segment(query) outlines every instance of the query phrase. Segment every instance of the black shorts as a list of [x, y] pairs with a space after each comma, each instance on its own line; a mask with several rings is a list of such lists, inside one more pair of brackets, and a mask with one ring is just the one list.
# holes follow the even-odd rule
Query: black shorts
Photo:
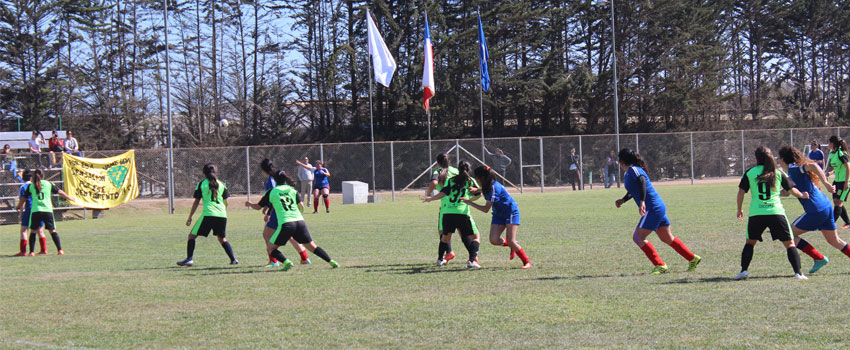
[[45, 229], [50, 230], [54, 230], [55, 228], [54, 216], [52, 212], [32, 212], [29, 217], [29, 229], [36, 229], [40, 228], [43, 222]]
[[207, 237], [211, 230], [215, 236], [222, 238], [226, 238], [226, 227], [227, 219], [222, 217], [202, 216], [195, 225], [191, 233], [191, 234], [199, 236]]
[[785, 215], [759, 215], [749, 217], [748, 222], [747, 235], [747, 239], [754, 240], [763, 241], [762, 236], [765, 229], [769, 228], [773, 240], [785, 241], [789, 241], [793, 239], [793, 235], [791, 234], [791, 230]]
[[833, 195], [833, 199], [838, 199], [842, 201], [847, 201], [848, 195], [849, 192], [850, 194], [850, 190], [844, 188], [844, 182], [842, 181], [840, 182], [833, 182], [833, 185], [836, 191]]
[[472, 220], [468, 215], [460, 214], [442, 214], [442, 234], [446, 235], [454, 233], [457, 229], [461, 235], [468, 236], [476, 234], [472, 226]]
[[313, 241], [305, 222], [306, 221], [301, 220], [297, 221], [289, 222], [283, 224], [279, 229], [270, 239], [271, 243], [278, 246], [284, 246], [288, 242], [290, 238], [294, 238], [299, 244], [307, 244]]

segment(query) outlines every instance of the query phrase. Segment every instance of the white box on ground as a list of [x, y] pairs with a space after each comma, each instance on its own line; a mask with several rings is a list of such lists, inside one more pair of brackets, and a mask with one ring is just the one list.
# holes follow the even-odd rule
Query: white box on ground
[[363, 182], [357, 181], [343, 181], [342, 184], [343, 200], [343, 204], [363, 204], [368, 202], [368, 184]]

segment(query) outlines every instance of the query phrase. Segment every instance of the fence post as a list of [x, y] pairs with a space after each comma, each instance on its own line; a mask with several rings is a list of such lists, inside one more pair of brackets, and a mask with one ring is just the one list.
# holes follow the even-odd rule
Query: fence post
[[690, 132], [690, 163], [691, 169], [690, 173], [691, 181], [691, 185], [695, 184], [694, 183], [694, 155], [693, 136], [693, 132]]
[[247, 200], [250, 201], [251, 185], [250, 159], [250, 155], [249, 150], [251, 148], [246, 146], [245, 152], [246, 160], [246, 173], [247, 185], [246, 189], [247, 195]]
[[745, 163], [745, 146], [744, 135], [744, 131], [742, 128], [741, 133], [741, 162], [742, 174], [746, 172]]
[[521, 136], [519, 139], [518, 137], [519, 149], [519, 161], [520, 165], [519, 169], [520, 185], [520, 192], [524, 194], [524, 188], [523, 173], [524, 169], [523, 156], [522, 145], [522, 141]]
[[459, 144], [459, 140], [457, 139], [456, 138], [455, 143], [456, 158], [456, 162], [455, 164], [459, 166], [460, 161], [460, 157], [459, 148], [460, 150]]
[[320, 143], [319, 148], [320, 146], [320, 155], [319, 157], [322, 162], [326, 162], [325, 158], [324, 160], [323, 149], [323, 144]]
[[543, 138], [539, 137], [540, 159], [540, 168], [541, 192], [544, 192], [545, 188], [545, 178], [544, 165], [543, 144]]
[[390, 154], [391, 160], [390, 158], [391, 172], [391, 185], [392, 201], [395, 201], [395, 181], [394, 154], [394, 142], [390, 140]]
[[640, 152], [639, 145], [639, 134], [636, 133], [635, 136], [635, 142], [636, 144], [635, 151], [639, 153]]
[[794, 129], [792, 129], [794, 128], [790, 129], [790, 134], [791, 146], [794, 147]]
[[583, 147], [582, 137], [583, 136], [579, 135], [579, 157], [580, 157], [578, 166], [579, 174], [579, 190], [583, 190], [584, 189], [583, 182]]

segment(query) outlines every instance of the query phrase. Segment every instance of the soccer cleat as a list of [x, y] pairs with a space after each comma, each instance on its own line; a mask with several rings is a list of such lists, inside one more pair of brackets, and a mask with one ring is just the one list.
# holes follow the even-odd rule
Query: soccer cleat
[[64, 251], [60, 249], [61, 250], [58, 250], [57, 254], [60, 255], [64, 255]]
[[510, 252], [509, 260], [513, 260], [516, 256], [517, 255], [516, 250], [515, 252], [512, 248]]
[[520, 268], [523, 269], [531, 269], [532, 267], [531, 263], [529, 262], [527, 263], [526, 263]]
[[330, 260], [329, 263], [332, 268], [336, 268], [340, 267], [340, 264], [334, 260]]
[[438, 259], [437, 263], [436, 264], [437, 267], [441, 267], [447, 264], [448, 262], [447, 260], [443, 259]]
[[444, 264], [446, 264], [450, 261], [456, 257], [456, 254], [453, 252], [451, 252], [445, 256], [444, 260]]
[[843, 229], [850, 229], [850, 224], [846, 224], [841, 227]]
[[270, 262], [264, 267], [279, 267], [281, 266], [280, 262], [274, 261], [276, 262]]
[[293, 263], [288, 259], [287, 259], [282, 263], [280, 271], [287, 271], [293, 267]]
[[686, 271], [691, 272], [695, 271], [695, 270], [697, 266], [701, 261], [701, 257], [697, 255], [694, 255], [694, 257], [689, 263], [688, 270]]
[[654, 267], [651, 273], [653, 275], [659, 275], [665, 273], [667, 273], [669, 270], [667, 266], [668, 265], [660, 265]]
[[311, 262], [309, 258], [307, 259], [302, 259], [300, 263], [303, 265], [311, 264]]
[[736, 280], [744, 280], [748, 278], [748, 271], [747, 272], [746, 270], [741, 272], [733, 278]]
[[476, 261], [468, 261], [467, 264], [467, 268], [481, 268], [480, 264]]
[[807, 279], [809, 278], [802, 274], [795, 274], [794, 279], [799, 280], [809, 280]]
[[17, 257], [25, 256], [28, 255], [24, 252], [20, 252], [14, 255], [12, 256]]
[[189, 267], [193, 266], [193, 259], [191, 258], [187, 258], [187, 259], [177, 262], [177, 265], [180, 266], [184, 266]]
[[40, 252], [35, 255], [48, 255], [48, 252], [46, 251], [40, 251]]
[[31, 252], [30, 251], [29, 256], [34, 256], [37, 254], [35, 252]]
[[318, 212], [319, 211], [315, 211], [311, 214], [317, 214]]
[[825, 255], [823, 259], [814, 261], [814, 265], [813, 266], [809, 271], [810, 275], [816, 272], [823, 267], [829, 263], [829, 260]]
[[326, 209], [326, 213], [330, 213], [329, 209]]
[[231, 261], [230, 264], [231, 265], [239, 265], [239, 261], [235, 259]]

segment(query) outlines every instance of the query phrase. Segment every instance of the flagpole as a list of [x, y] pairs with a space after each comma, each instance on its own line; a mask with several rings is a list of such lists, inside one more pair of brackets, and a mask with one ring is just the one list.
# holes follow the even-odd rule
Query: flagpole
[[[370, 60], [369, 70], [369, 95], [370, 117], [370, 133], [371, 145], [372, 177], [372, 181], [373, 203], [377, 202], [375, 184], [375, 163], [374, 140], [374, 134], [373, 111], [373, 101], [372, 97], [373, 91], [373, 71], [372, 63], [373, 58], [370, 50], [369, 56]], [[370, 16], [370, 13], [367, 9], [367, 16]], [[367, 22], [369, 19], [367, 17]]]
[[427, 110], [426, 112], [428, 127], [428, 151], [429, 161], [428, 165], [433, 164], [432, 155], [432, 149], [431, 128], [431, 114], [430, 110]]
[[168, 136], [167, 171], [169, 206], [169, 214], [174, 214], [174, 188], [173, 165], [173, 146], [172, 123], [170, 87], [170, 71], [168, 32], [168, 0], [163, 0], [164, 6], [164, 29], [165, 51], [166, 81], [166, 100], [168, 120]]
[[[482, 154], [481, 158], [482, 162], [485, 161], [485, 157], [486, 149], [484, 143], [484, 131], [483, 108], [483, 76], [482, 67], [479, 61], [479, 101], [480, 123], [480, 132], [481, 138]], [[480, 7], [476, 10], [478, 11], [479, 19], [480, 21]], [[481, 44], [479, 42], [479, 47]]]

